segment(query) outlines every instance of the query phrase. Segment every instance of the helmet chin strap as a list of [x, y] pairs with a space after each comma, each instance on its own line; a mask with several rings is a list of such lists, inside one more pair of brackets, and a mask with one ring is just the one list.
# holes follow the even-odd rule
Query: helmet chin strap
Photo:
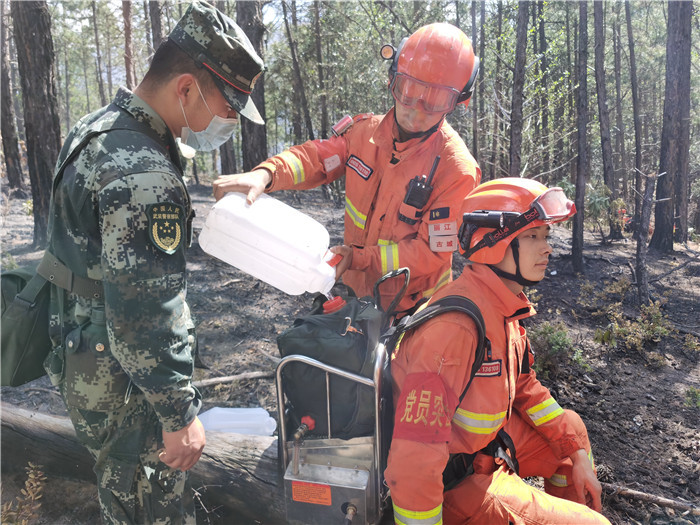
[[539, 283], [541, 281], [533, 281], [525, 279], [521, 274], [519, 262], [519, 242], [517, 238], [511, 242], [512, 253], [516, 268], [516, 273], [514, 274], [505, 271], [491, 264], [488, 265], [497, 275], [505, 279], [513, 281], [524, 286], [533, 286]]

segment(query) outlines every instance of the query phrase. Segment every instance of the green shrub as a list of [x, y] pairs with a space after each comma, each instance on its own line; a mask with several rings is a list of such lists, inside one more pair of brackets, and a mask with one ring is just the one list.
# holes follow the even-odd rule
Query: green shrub
[[27, 200], [22, 203], [22, 207], [24, 212], [27, 216], [31, 216], [33, 213], [33, 200], [29, 199], [30, 200]]
[[643, 353], [648, 345], [658, 343], [662, 337], [669, 336], [673, 331], [672, 326], [662, 311], [660, 300], [646, 305], [641, 305], [639, 316], [634, 319], [627, 319], [622, 311], [620, 303], [611, 304], [606, 309], [606, 315], [610, 322], [606, 329], [597, 329], [595, 338], [597, 342], [615, 347], [621, 346], [626, 349], [634, 350]]
[[1, 266], [2, 270], [12, 270], [18, 268], [18, 265], [11, 254], [3, 253], [1, 257]]
[[529, 329], [528, 334], [532, 347], [535, 359], [533, 368], [544, 377], [555, 376], [559, 373], [560, 368], [574, 362], [584, 367], [588, 366], [584, 360], [580, 349], [575, 349], [571, 340], [568, 335], [565, 325], [561, 322], [554, 324], [545, 322]]
[[700, 353], [700, 343], [696, 337], [690, 334], [686, 334], [684, 341], [684, 347], [687, 351], [695, 353]]
[[686, 406], [694, 408], [700, 408], [700, 390], [693, 387], [689, 387], [685, 394], [685, 402]]

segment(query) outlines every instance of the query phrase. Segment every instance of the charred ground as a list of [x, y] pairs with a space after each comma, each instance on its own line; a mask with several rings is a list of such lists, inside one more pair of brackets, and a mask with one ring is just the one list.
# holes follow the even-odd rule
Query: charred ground
[[[538, 315], [527, 326], [544, 343], [538, 353], [543, 383], [550, 387], [561, 405], [576, 410], [588, 426], [601, 480], [685, 503], [700, 504], [700, 265], [698, 244], [677, 247], [674, 255], [664, 256], [650, 252], [648, 262], [653, 298], [659, 305], [640, 315], [632, 271], [636, 244], [630, 237], [604, 246], [597, 235], [585, 233], [585, 275], [574, 275], [569, 259], [571, 231], [556, 227], [552, 237], [555, 250], [546, 279], [527, 294], [537, 303]], [[207, 368], [196, 369], [196, 380], [256, 371], [273, 372], [277, 361], [276, 335], [309, 310], [312, 296], [289, 296], [203, 253], [195, 243], [188, 256], [188, 300], [197, 320], [201, 360]], [[99, 519], [93, 486], [52, 478], [45, 483], [43, 503], [37, 523], [94, 523]], [[37, 262], [42, 252], [31, 249], [32, 219], [21, 199], [2, 195], [2, 265]], [[262, 406], [276, 416], [277, 407], [273, 379], [265, 378], [221, 384], [203, 389], [204, 410], [215, 406], [246, 407]], [[699, 518], [647, 502], [606, 494], [604, 498], [604, 513], [616, 525], [642, 523], [698, 524]], [[326, 198], [321, 190], [277, 194], [279, 198], [317, 219], [329, 229], [332, 245], [342, 240], [342, 205]], [[45, 377], [20, 388], [2, 388], [2, 401], [52, 414], [66, 414], [59, 396]], [[194, 228], [199, 231], [213, 201], [210, 186], [198, 186], [191, 191], [198, 215]], [[26, 477], [22, 473], [2, 472], [2, 503], [13, 500]], [[216, 522], [216, 517], [200, 512], [201, 523]], [[548, 357], [548, 350], [561, 343], [565, 349]], [[464, 261], [456, 255], [455, 274], [460, 271]], [[613, 337], [615, 345], [599, 341]]]

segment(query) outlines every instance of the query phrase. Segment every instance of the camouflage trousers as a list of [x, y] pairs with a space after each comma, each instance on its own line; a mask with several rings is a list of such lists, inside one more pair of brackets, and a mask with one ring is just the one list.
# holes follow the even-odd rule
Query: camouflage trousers
[[171, 469], [158, 460], [158, 451], [162, 449], [162, 428], [153, 410], [140, 392], [133, 392], [125, 405], [112, 412], [98, 412], [68, 407], [68, 410], [78, 438], [88, 449], [96, 461], [94, 468], [97, 477], [98, 491], [103, 523], [108, 524], [154, 524], [171, 525], [196, 523], [193, 494], [186, 472]]

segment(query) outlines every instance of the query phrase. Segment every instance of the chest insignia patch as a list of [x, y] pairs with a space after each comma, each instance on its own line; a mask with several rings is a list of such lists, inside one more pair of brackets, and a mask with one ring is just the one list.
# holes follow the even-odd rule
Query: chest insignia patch
[[373, 173], [373, 169], [368, 166], [364, 162], [354, 155], [351, 155], [347, 161], [346, 165], [360, 175], [363, 179], [368, 180], [372, 173]]
[[174, 253], [181, 245], [183, 241], [183, 229], [185, 215], [183, 206], [170, 202], [154, 204], [148, 206], [147, 213], [149, 224], [149, 236], [154, 245], [159, 249], [169, 255]]
[[488, 361], [484, 361], [475, 376], [480, 377], [496, 377], [501, 376], [502, 360], [498, 359], [499, 360]]
[[429, 214], [429, 218], [431, 221], [436, 220], [445, 219], [449, 218], [450, 212], [450, 207], [442, 207], [440, 208], [432, 209]]

